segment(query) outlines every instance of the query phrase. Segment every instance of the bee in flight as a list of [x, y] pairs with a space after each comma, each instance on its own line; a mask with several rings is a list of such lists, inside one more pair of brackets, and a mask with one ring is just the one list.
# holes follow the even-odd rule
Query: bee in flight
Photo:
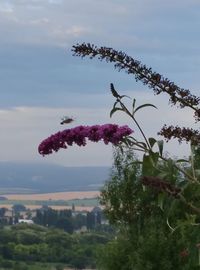
[[64, 116], [61, 120], [60, 124], [63, 125], [64, 124], [68, 124], [74, 121], [74, 119], [70, 117], [66, 116]]

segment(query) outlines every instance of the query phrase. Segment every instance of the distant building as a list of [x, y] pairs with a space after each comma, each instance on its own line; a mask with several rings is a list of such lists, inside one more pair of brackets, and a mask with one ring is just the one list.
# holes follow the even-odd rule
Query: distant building
[[27, 219], [18, 219], [18, 223], [23, 223], [30, 224], [34, 224], [33, 220]]
[[102, 209], [98, 206], [95, 206], [92, 210], [91, 212], [95, 214], [100, 213], [102, 213]]
[[74, 232], [78, 234], [81, 233], [86, 233], [87, 231], [87, 226], [82, 226], [81, 228], [74, 231]]

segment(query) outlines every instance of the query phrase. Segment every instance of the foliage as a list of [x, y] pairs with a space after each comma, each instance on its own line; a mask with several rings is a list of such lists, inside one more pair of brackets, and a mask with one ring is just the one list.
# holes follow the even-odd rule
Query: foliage
[[[101, 192], [101, 202], [105, 208], [105, 213], [110, 222], [118, 228], [119, 232], [117, 238], [101, 249], [99, 259], [99, 265], [100, 269], [108, 270], [115, 269], [134, 269], [138, 270], [151, 269], [160, 269], [165, 270], [180, 269], [197, 269], [198, 261], [197, 259], [199, 250], [197, 246], [200, 241], [199, 229], [198, 225], [191, 226], [191, 215], [186, 221], [184, 216], [185, 206], [176, 199], [172, 204], [168, 197], [164, 199], [161, 193], [154, 192], [150, 189], [145, 188], [140, 180], [142, 173], [142, 166], [134, 156], [131, 150], [124, 151], [121, 153], [120, 149], [116, 149], [114, 155], [114, 166], [110, 181], [107, 182]], [[167, 164], [160, 163], [160, 168]], [[178, 172], [172, 171], [176, 176]]]
[[41, 209], [37, 210], [36, 215], [33, 219], [35, 223], [44, 226], [52, 227], [62, 229], [67, 232], [69, 233], [73, 233], [74, 231], [82, 229], [85, 225], [88, 229], [95, 229], [96, 227], [97, 226], [101, 224], [102, 214], [103, 213], [98, 213], [98, 217], [95, 217], [95, 213], [91, 212], [87, 212], [86, 216], [84, 213], [80, 213], [76, 215], [72, 215], [72, 211], [70, 210], [62, 210], [58, 211], [48, 207], [45, 209]]
[[[96, 262], [96, 250], [103, 245], [105, 245], [111, 238], [111, 234], [93, 232], [82, 234], [70, 234], [58, 229], [51, 229], [36, 225], [20, 224], [5, 228], [0, 229], [0, 253], [2, 257], [0, 261], [0, 266], [9, 268], [14, 269], [24, 269], [27, 264], [38, 262], [43, 263], [54, 263], [58, 270], [63, 265], [67, 265], [78, 268], [95, 266]], [[27, 265], [27, 269], [29, 269]]]

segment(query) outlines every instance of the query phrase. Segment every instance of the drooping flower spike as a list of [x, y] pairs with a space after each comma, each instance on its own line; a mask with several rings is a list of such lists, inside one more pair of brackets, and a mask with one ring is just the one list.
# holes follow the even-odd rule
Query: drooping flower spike
[[106, 144], [111, 143], [115, 145], [122, 141], [122, 139], [134, 132], [127, 125], [121, 126], [114, 124], [103, 124], [105, 125], [82, 126], [78, 126], [73, 128], [60, 131], [44, 140], [40, 144], [38, 148], [39, 153], [44, 156], [53, 153], [53, 151], [57, 152], [57, 151], [62, 148], [66, 149], [68, 145], [69, 147], [74, 143], [80, 146], [85, 146], [87, 142], [86, 143], [86, 139], [87, 139], [93, 142], [97, 142], [102, 140]]

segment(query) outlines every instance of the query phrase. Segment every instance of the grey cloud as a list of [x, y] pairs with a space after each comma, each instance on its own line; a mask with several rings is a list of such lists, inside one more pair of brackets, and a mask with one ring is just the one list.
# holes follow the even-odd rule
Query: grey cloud
[[[98, 94], [109, 94], [109, 86], [112, 81], [121, 92], [132, 90], [133, 95], [137, 89], [140, 89], [142, 95], [144, 95], [144, 91], [152, 93], [151, 90], [147, 89], [140, 83], [135, 82], [134, 77], [123, 72], [118, 73], [113, 67], [113, 65], [95, 60], [84, 59], [73, 57], [70, 49], [57, 48], [50, 46], [46, 47], [36, 46], [23, 46], [15, 45], [14, 47], [10, 45], [5, 47], [0, 46], [0, 56], [1, 60], [0, 65], [1, 94], [0, 107], [6, 107], [26, 105], [31, 106], [51, 106], [55, 107], [64, 106], [72, 106], [76, 104], [81, 107], [100, 107], [106, 100], [98, 98]], [[169, 78], [182, 87], [194, 89], [198, 96], [199, 74], [199, 59], [191, 56], [180, 58], [163, 54], [159, 55], [151, 55], [149, 51], [142, 55], [140, 51], [133, 51], [128, 53], [144, 63], [152, 67], [155, 71], [159, 72]]]
[[14, 7], [10, 2], [4, 1], [6, 2], [1, 2], [0, 5], [0, 13], [12, 13], [14, 11]]
[[[138, 51], [141, 53], [148, 52], [156, 55], [162, 53], [178, 54], [181, 56], [185, 53], [199, 53], [198, 36], [193, 28], [199, 29], [199, 2], [194, 0], [190, 1], [174, 1], [170, 0], [165, 2], [156, 0], [130, 1], [102, 1], [92, 0], [56, 1], [50, 2], [46, 0], [26, 0], [16, 0], [11, 2], [14, 7], [14, 12], [9, 16], [3, 16], [0, 20], [1, 29], [0, 39], [5, 43], [34, 44], [68, 47], [81, 40], [114, 47], [119, 48]], [[32, 10], [26, 10], [32, 8]]]

